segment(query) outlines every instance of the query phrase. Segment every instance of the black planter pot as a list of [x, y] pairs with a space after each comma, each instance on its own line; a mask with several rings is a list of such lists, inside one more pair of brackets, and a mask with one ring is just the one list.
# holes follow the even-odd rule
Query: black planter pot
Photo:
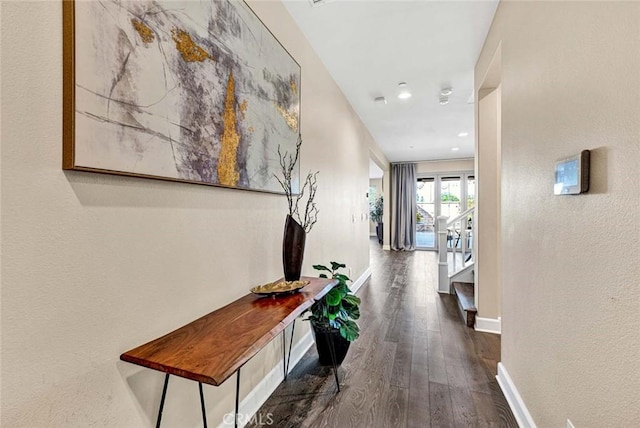
[[340, 365], [346, 357], [351, 342], [343, 338], [340, 334], [339, 330], [335, 329], [327, 331], [318, 328], [312, 324], [312, 331], [314, 336], [320, 364], [325, 366], [329, 366], [333, 365], [331, 355], [330, 344], [332, 341], [335, 353], [336, 365]]
[[383, 242], [383, 224], [382, 222], [378, 222], [376, 226], [376, 233], [378, 240], [378, 241], [381, 245]]
[[289, 215], [287, 215], [284, 231], [283, 242], [283, 262], [284, 276], [286, 281], [295, 281], [300, 279], [303, 260], [306, 235], [304, 228]]

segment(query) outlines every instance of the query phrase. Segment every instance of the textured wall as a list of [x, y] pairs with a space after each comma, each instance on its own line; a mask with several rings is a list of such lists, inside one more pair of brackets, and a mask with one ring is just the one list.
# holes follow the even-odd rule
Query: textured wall
[[[2, 2], [2, 176], [2, 309], [1, 313], [2, 401], [2, 427], [150, 426], [156, 415], [163, 374], [118, 361], [121, 352], [165, 333], [247, 293], [250, 287], [281, 276], [281, 244], [286, 205], [284, 196], [61, 170], [62, 138], [62, 32], [61, 1], [42, 2]], [[368, 266], [368, 221], [361, 216], [368, 211], [367, 198], [370, 137], [280, 2], [251, 3], [257, 13], [302, 66], [302, 170], [320, 170], [318, 198], [321, 219], [309, 236], [303, 273], [313, 274], [310, 264], [332, 260], [346, 261], [356, 279]], [[164, 421], [169, 426], [201, 426], [197, 384], [175, 378], [170, 383]], [[246, 394], [270, 370], [282, 351], [277, 341], [243, 368], [242, 394]], [[219, 388], [205, 387], [210, 424], [216, 425], [233, 405], [233, 381]]]
[[[496, 47], [502, 40], [502, 250], [503, 265], [502, 360], [538, 427], [564, 427], [569, 417], [576, 427], [614, 427], [637, 426], [640, 415], [638, 396], [640, 389], [640, 330], [636, 321], [640, 303], [640, 188], [636, 172], [640, 161], [640, 4], [636, 2], [502, 2], [476, 68], [476, 89], [481, 82]], [[584, 149], [592, 150], [591, 191], [581, 196], [553, 196], [554, 164], [557, 159], [577, 153]]]

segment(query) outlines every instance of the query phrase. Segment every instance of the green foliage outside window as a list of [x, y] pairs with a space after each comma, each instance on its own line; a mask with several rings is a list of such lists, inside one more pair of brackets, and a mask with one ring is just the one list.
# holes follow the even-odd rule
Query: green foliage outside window
[[443, 193], [441, 196], [441, 201], [444, 202], [460, 202], [460, 200], [457, 196], [447, 193]]

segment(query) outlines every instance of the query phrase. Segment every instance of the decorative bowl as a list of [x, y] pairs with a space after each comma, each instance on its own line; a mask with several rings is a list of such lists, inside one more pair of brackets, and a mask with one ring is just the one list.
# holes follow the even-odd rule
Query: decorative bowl
[[296, 292], [304, 287], [309, 284], [309, 281], [300, 280], [294, 281], [288, 281], [280, 280], [275, 282], [262, 285], [251, 288], [251, 292], [255, 294], [262, 295], [269, 295], [290, 294]]

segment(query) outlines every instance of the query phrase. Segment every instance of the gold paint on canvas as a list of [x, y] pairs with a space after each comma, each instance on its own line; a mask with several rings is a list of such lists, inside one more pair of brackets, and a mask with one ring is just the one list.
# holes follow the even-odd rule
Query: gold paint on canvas
[[241, 116], [242, 120], [245, 120], [246, 114], [246, 112], [248, 104], [247, 100], [245, 100], [240, 104], [240, 108]]
[[297, 116], [295, 113], [289, 112], [283, 107], [280, 105], [276, 103], [274, 103], [277, 111], [281, 114], [287, 124], [293, 131], [297, 131], [298, 129], [298, 121]]
[[213, 59], [208, 53], [194, 42], [188, 33], [175, 27], [172, 31], [172, 37], [175, 43], [177, 49], [181, 54], [184, 61], [189, 62], [201, 62], [207, 59]]
[[218, 160], [218, 180], [220, 184], [235, 187], [239, 179], [239, 173], [237, 169], [237, 150], [240, 138], [237, 129], [237, 120], [235, 108], [236, 101], [235, 92], [235, 83], [232, 71], [228, 80], [223, 115], [223, 123], [224, 127], [221, 139], [221, 148]]
[[296, 95], [298, 94], [298, 90], [297, 85], [294, 79], [292, 78], [290, 81], [290, 86], [292, 90], [294, 95]]
[[136, 19], [131, 19], [131, 22], [135, 30], [137, 31], [145, 45], [152, 43], [154, 40], [155, 36], [152, 30], [146, 25], [143, 22]]

